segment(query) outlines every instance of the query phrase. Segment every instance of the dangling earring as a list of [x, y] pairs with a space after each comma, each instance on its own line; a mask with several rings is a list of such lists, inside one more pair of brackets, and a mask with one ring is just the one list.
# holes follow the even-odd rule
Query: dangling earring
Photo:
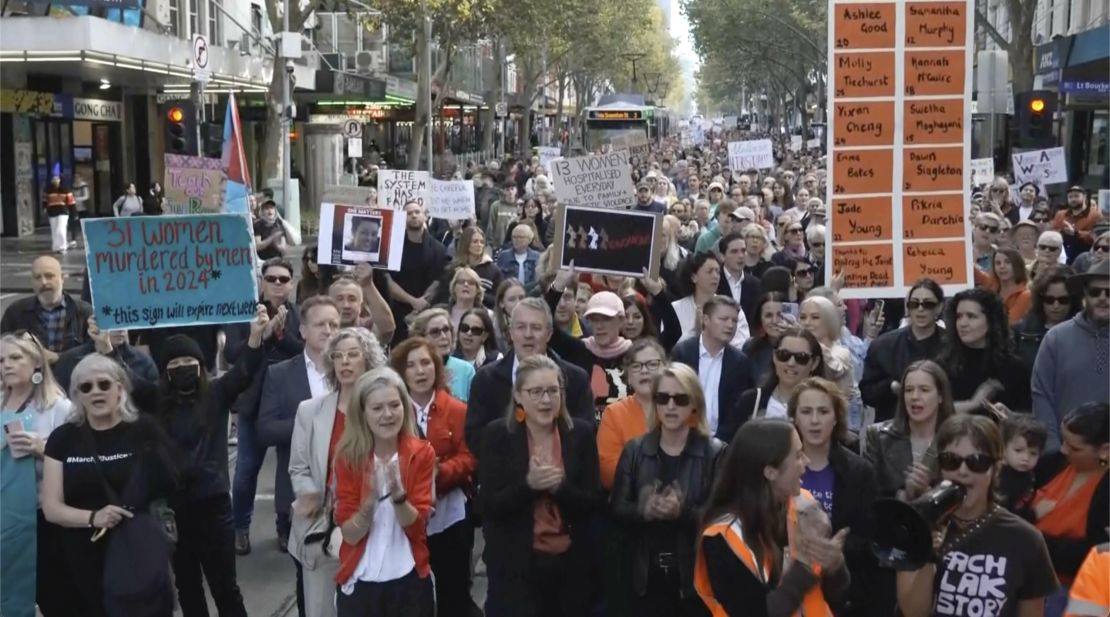
[[525, 418], [525, 413], [522, 406], [517, 406], [514, 413], [514, 417], [515, 421], [519, 423], [523, 423]]
[[36, 368], [31, 377], [30, 380], [32, 384], [37, 385], [41, 384], [43, 381], [43, 376], [41, 370]]

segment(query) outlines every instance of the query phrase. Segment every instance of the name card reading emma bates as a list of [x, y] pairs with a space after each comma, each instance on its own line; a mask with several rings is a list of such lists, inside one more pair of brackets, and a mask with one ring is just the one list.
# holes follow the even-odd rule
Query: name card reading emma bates
[[892, 199], [887, 195], [877, 197], [853, 198], [834, 198], [832, 202], [833, 214], [833, 242], [852, 242], [861, 241], [892, 240]]
[[964, 143], [964, 99], [946, 99], [948, 100], [908, 101], [904, 102], [904, 143], [908, 145]]
[[894, 102], [843, 103], [839, 102], [835, 104], [834, 115], [835, 146], [857, 146], [894, 145]]
[[929, 148], [904, 148], [903, 153], [903, 191], [910, 192], [951, 191], [963, 191], [965, 185], [963, 167], [963, 147]]
[[833, 195], [853, 194], [888, 193], [893, 192], [893, 158], [890, 150], [839, 150], [834, 152], [834, 166]]
[[882, 4], [835, 4], [835, 48], [840, 49], [876, 49], [893, 48], [895, 44], [896, 5], [892, 3]]
[[869, 97], [893, 97], [895, 89], [895, 52], [882, 52], [836, 53], [836, 71], [835, 96], [840, 97], [864, 98]]
[[906, 4], [906, 36], [905, 43], [907, 47], [964, 47], [966, 39], [967, 19], [966, 2], [911, 2]]
[[893, 245], [889, 243], [849, 246], [836, 246], [833, 250], [833, 259], [835, 270], [844, 272], [845, 288], [864, 288], [889, 287], [894, 286]]

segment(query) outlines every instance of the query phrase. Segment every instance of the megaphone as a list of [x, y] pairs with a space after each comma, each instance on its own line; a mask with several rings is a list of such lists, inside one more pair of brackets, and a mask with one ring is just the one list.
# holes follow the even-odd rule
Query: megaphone
[[873, 552], [882, 566], [897, 570], [910, 571], [919, 569], [933, 557], [932, 534], [937, 525], [948, 518], [961, 504], [968, 490], [964, 486], [945, 480], [931, 490], [910, 503], [895, 499], [883, 499], [875, 501], [873, 508], [876, 532], [871, 543]]

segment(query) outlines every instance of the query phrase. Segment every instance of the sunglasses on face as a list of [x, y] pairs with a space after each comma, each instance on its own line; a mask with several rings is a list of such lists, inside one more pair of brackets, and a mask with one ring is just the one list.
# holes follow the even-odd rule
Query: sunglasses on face
[[675, 406], [680, 407], [684, 407], [689, 405], [691, 401], [691, 398], [688, 394], [682, 393], [673, 394], [664, 392], [657, 392], [654, 396], [654, 401], [657, 406], [667, 406], [670, 401], [674, 401]]
[[459, 329], [460, 334], [479, 336], [483, 335], [486, 331], [484, 327], [480, 326], [473, 326], [466, 324], [460, 324]]
[[85, 382], [78, 385], [78, 391], [83, 394], [90, 394], [95, 386], [99, 392], [107, 392], [112, 389], [113, 382], [108, 379], [101, 379], [94, 382]]
[[1094, 248], [1095, 252], [1106, 253], [1110, 252], [1110, 245], [1096, 245]]
[[288, 276], [276, 275], [267, 275], [263, 277], [265, 281], [272, 284], [286, 284], [290, 282], [292, 278]]
[[932, 310], [939, 306], [939, 302], [927, 300], [923, 300], [911, 299], [906, 302], [907, 309], [911, 310], [915, 310], [919, 308], [923, 308], [927, 310]]
[[977, 453], [967, 457], [963, 457], [951, 452], [941, 452], [938, 456], [938, 462], [939, 466], [942, 470], [951, 472], [956, 471], [965, 463], [970, 471], [974, 473], [983, 473], [991, 469], [995, 462], [994, 458], [986, 454]]
[[812, 269], [806, 268], [808, 269], [804, 269], [796, 271], [795, 274], [796, 277], [807, 277], [812, 276], [814, 272]]
[[1037, 249], [1048, 252], [1054, 252], [1059, 251], [1061, 247], [1057, 246], [1045, 245], [1037, 245]]
[[1065, 295], [1063, 296], [1059, 296], [1045, 295], [1042, 302], [1046, 305], [1071, 305], [1071, 298]]
[[774, 354], [775, 358], [781, 362], [786, 363], [793, 359], [798, 365], [805, 365], [810, 363], [814, 356], [807, 352], [795, 352], [785, 349], [775, 349]]
[[993, 234], [999, 233], [1000, 229], [999, 227], [995, 226], [982, 225], [978, 225], [978, 227], [981, 231]]
[[1085, 291], [1087, 297], [1092, 298], [1098, 298], [1104, 296], [1110, 297], [1110, 288], [1104, 287], [1088, 286]]
[[427, 330], [428, 337], [432, 338], [436, 338], [445, 336], [449, 336], [451, 333], [451, 329], [448, 325], [443, 327], [437, 328]]

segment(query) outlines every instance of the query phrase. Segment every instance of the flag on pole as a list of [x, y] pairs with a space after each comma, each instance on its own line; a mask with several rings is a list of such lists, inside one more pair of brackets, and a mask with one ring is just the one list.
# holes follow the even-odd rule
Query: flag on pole
[[226, 171], [227, 179], [224, 197], [224, 207], [227, 212], [242, 214], [249, 214], [249, 196], [252, 191], [252, 183], [243, 145], [240, 121], [234, 94], [229, 94], [223, 131], [222, 165]]

